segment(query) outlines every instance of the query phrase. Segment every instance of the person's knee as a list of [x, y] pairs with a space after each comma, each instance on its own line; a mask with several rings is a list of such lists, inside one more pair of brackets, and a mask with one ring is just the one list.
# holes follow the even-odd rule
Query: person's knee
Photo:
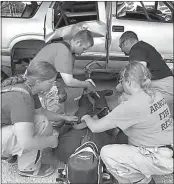
[[45, 129], [44, 135], [49, 136], [53, 134], [53, 127], [51, 123], [49, 121]]
[[48, 120], [43, 114], [36, 114], [35, 117], [35, 121], [34, 119], [35, 123], [35, 131], [37, 135], [41, 135], [48, 136], [52, 135], [53, 131], [53, 129], [52, 125]]
[[105, 158], [109, 157], [109, 153], [113, 151], [112, 150], [110, 146], [111, 145], [107, 145], [103, 147], [102, 148], [100, 152], [100, 156], [103, 161], [105, 160]]
[[100, 154], [102, 160], [104, 159], [106, 160], [107, 158], [111, 159], [109, 158], [113, 158], [113, 159], [118, 161], [124, 158], [125, 160], [127, 157], [128, 151], [130, 151], [129, 145], [121, 144], [110, 144], [112, 145], [107, 145], [102, 148]]

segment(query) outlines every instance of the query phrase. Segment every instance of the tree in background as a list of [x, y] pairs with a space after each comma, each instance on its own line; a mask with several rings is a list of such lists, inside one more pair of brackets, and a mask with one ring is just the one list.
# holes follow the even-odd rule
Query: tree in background
[[20, 14], [24, 11], [25, 7], [25, 3], [24, 3], [20, 1], [2, 1], [1, 4], [1, 13], [3, 17], [3, 15], [7, 15], [10, 14], [8, 15], [13, 16], [15, 14]]

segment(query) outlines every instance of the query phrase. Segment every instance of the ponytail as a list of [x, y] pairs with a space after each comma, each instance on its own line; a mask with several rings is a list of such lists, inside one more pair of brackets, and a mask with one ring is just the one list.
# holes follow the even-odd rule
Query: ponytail
[[1, 90], [2, 89], [8, 86], [12, 86], [16, 84], [23, 83], [26, 81], [26, 78], [22, 75], [18, 76], [16, 76], [8, 78], [2, 82], [1, 86]]
[[34, 84], [36, 80], [45, 81], [51, 79], [57, 75], [57, 72], [53, 65], [47, 62], [43, 61], [39, 62], [31, 62], [28, 67], [27, 70], [24, 75], [17, 76], [11, 77], [5, 80], [4, 81], [1, 85], [1, 88], [8, 87], [6, 86], [11, 86], [16, 84], [23, 83], [28, 81], [31, 84], [29, 85], [34, 85]]
[[145, 82], [142, 82], [141, 86], [140, 84], [141, 87], [144, 91], [146, 93], [151, 97], [151, 101], [149, 102], [153, 103], [154, 99], [155, 96], [154, 91], [153, 92], [150, 88], [151, 80], [149, 78], [145, 78], [144, 81]]
[[138, 83], [144, 92], [148, 94], [151, 98], [150, 103], [153, 103], [155, 95], [155, 93], [151, 88], [151, 74], [149, 70], [142, 64], [136, 61], [129, 63], [121, 72], [121, 78], [125, 78], [126, 80], [130, 79], [136, 81], [136, 83]]

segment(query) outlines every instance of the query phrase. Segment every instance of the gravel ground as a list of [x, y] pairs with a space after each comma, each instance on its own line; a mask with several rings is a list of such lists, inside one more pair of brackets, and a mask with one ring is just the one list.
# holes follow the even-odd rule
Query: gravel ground
[[[1, 182], [2, 184], [9, 183], [20, 183], [24, 184], [37, 183], [56, 183], [57, 174], [57, 170], [51, 175], [47, 177], [43, 178], [36, 178], [26, 177], [22, 177], [17, 174], [17, 164], [13, 166], [10, 165], [5, 163], [2, 163], [2, 175]], [[173, 174], [169, 175], [161, 176], [153, 176], [154, 180], [155, 180], [156, 184], [173, 184]], [[58, 161], [56, 162], [58, 167], [59, 168], [64, 168], [64, 164]]]
[[64, 164], [55, 159], [54, 160], [50, 149], [46, 149], [43, 154], [42, 162], [44, 163], [48, 163], [56, 165], [57, 167], [54, 173], [51, 175], [47, 177], [43, 178], [37, 178], [27, 177], [23, 177], [19, 175], [18, 176], [17, 169], [17, 162], [15, 165], [11, 165], [4, 162], [2, 162], [2, 183], [56, 183], [57, 172], [57, 168], [64, 168]]
[[[29, 183], [56, 183], [57, 171], [56, 171], [50, 176], [43, 178], [38, 178], [22, 177], [17, 174], [17, 165], [12, 166], [6, 163], [2, 162], [1, 172], [2, 174], [1, 181], [2, 179], [1, 183]], [[76, 103], [73, 99], [76, 97], [80, 96], [82, 92], [82, 89], [71, 89], [69, 88], [67, 92], [68, 92], [68, 97], [66, 107], [66, 111], [68, 114], [72, 114], [76, 111], [77, 105], [77, 101]], [[52, 163], [56, 165], [58, 169], [59, 168], [63, 168], [64, 166], [64, 164], [53, 158], [51, 154], [50, 149], [46, 149], [43, 155], [43, 159], [42, 159], [44, 163]], [[172, 184], [173, 182], [173, 174], [169, 175], [161, 176], [155, 176], [153, 177], [157, 184]], [[115, 85], [115, 81], [102, 81], [104, 82], [99, 81], [95, 84], [97, 84], [99, 90], [106, 89], [114, 89], [116, 84]], [[110, 96], [112, 97], [107, 97], [107, 100], [109, 105], [111, 109], [115, 106], [116, 101], [114, 96]]]

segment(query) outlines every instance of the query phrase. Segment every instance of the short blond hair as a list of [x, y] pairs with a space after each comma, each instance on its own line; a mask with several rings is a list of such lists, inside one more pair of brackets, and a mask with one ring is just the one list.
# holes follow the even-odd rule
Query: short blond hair
[[95, 45], [94, 44], [94, 40], [92, 34], [89, 30], [82, 30], [78, 32], [73, 39], [74, 40], [79, 40], [82, 44], [89, 43], [90, 43], [91, 46]]

